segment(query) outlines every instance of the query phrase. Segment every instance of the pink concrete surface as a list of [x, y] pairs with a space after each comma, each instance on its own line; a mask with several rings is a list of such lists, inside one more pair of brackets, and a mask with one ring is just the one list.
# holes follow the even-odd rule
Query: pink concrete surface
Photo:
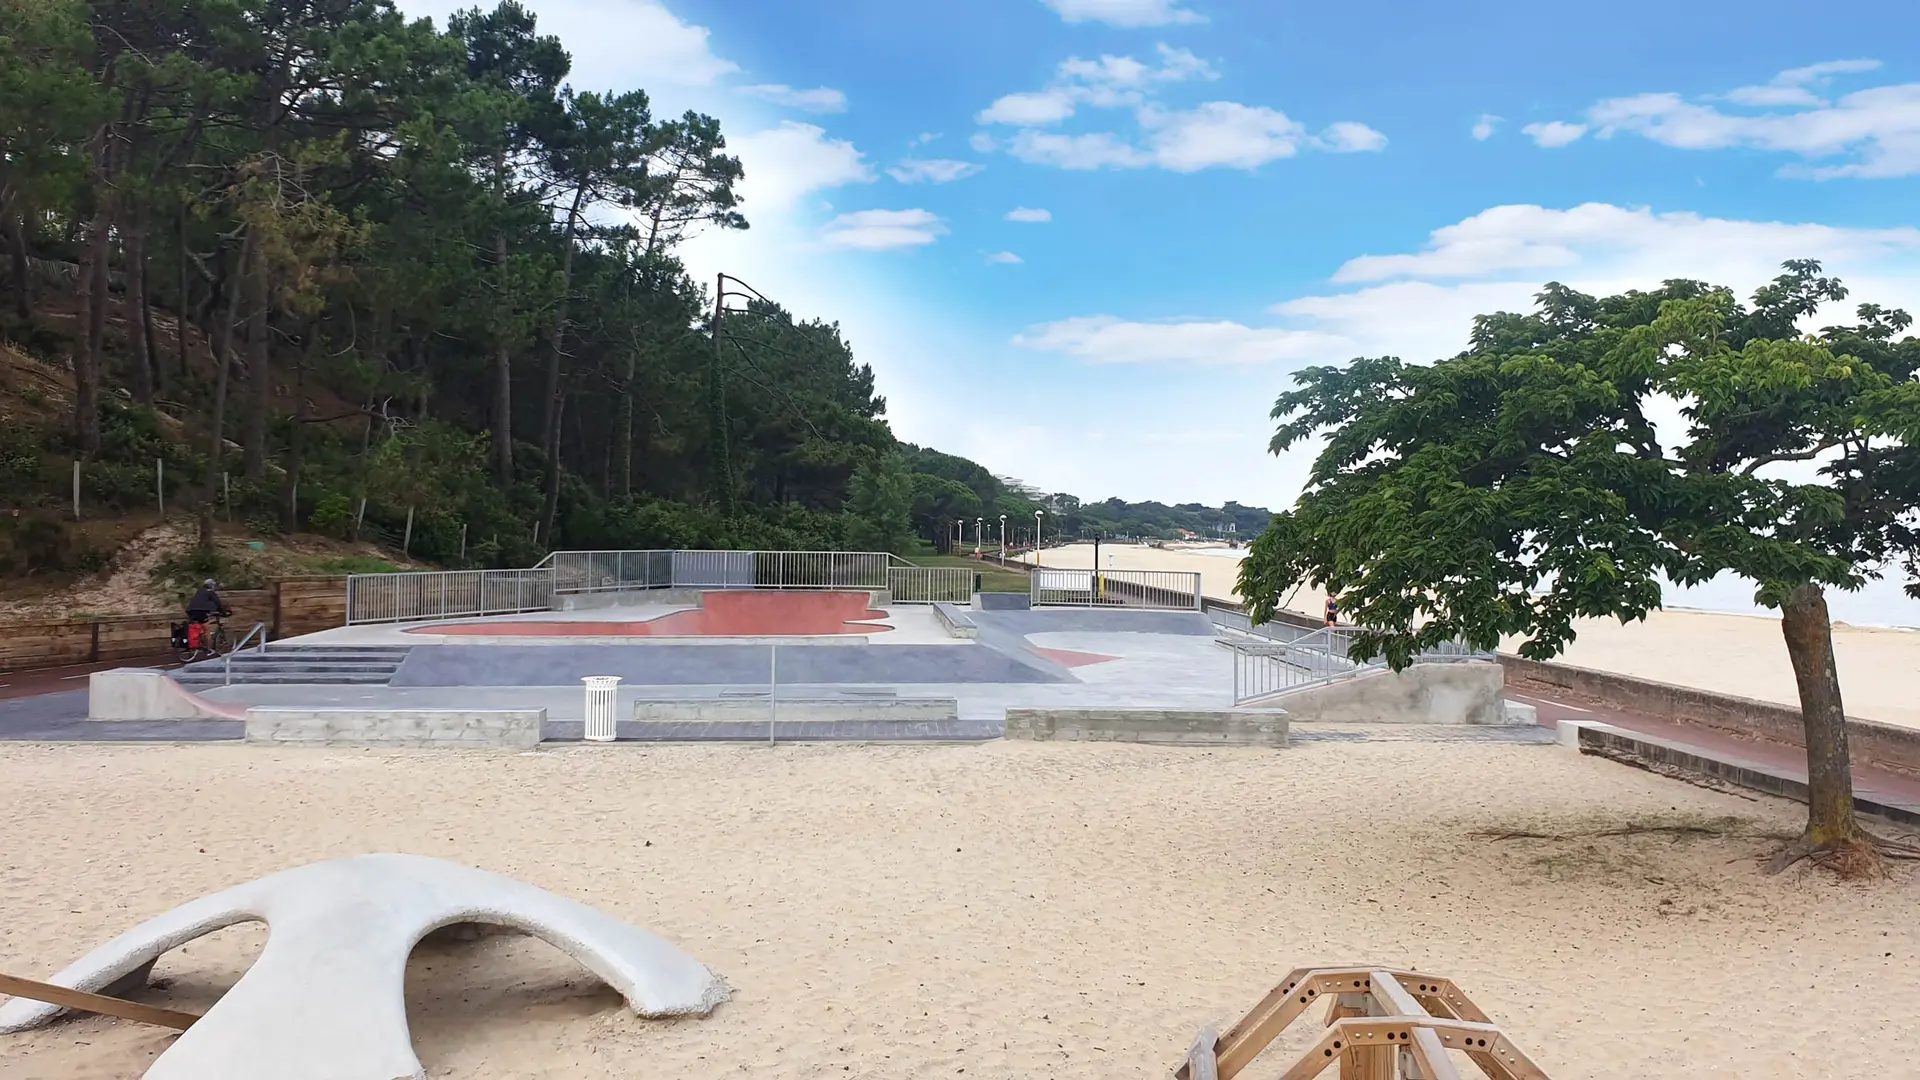
[[886, 618], [886, 612], [870, 609], [871, 595], [864, 592], [798, 592], [716, 591], [702, 593], [702, 607], [648, 620], [610, 621], [509, 620], [409, 628], [408, 633], [461, 636], [604, 637], [693, 637], [806, 636], [868, 634], [887, 631], [892, 628], [867, 621]]

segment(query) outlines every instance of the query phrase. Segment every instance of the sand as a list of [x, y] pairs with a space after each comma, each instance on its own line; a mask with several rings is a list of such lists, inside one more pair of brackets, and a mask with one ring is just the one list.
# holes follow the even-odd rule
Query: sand
[[[1578, 620], [1577, 637], [1556, 660], [1578, 666], [1794, 706], [1800, 702], [1777, 618], [1659, 609], [1642, 621], [1626, 624], [1611, 620]], [[1920, 727], [1920, 632], [1835, 623], [1832, 636], [1847, 714], [1909, 727]], [[1204, 593], [1211, 597], [1237, 600], [1238, 559], [1227, 555], [1120, 545], [1101, 545], [1100, 562], [1118, 569], [1166, 570], [1201, 573]], [[1090, 544], [1042, 552], [1042, 565], [1089, 567], [1094, 553]], [[1324, 612], [1325, 593], [1304, 584], [1285, 599], [1287, 608], [1317, 617]], [[1503, 651], [1515, 652], [1522, 639], [1511, 638], [1502, 642]]]
[[[1920, 1057], [1920, 922], [1920, 877], [1902, 867], [1890, 881], [1845, 886], [1811, 870], [1762, 879], [1753, 860], [1766, 840], [1723, 836], [1489, 840], [1481, 831], [1567, 834], [1735, 817], [1743, 833], [1796, 828], [1797, 806], [1696, 788], [1552, 747], [1395, 742], [1319, 743], [1280, 752], [1083, 745], [570, 748], [533, 753], [300, 751], [236, 747], [0, 747], [0, 970], [41, 977], [133, 922], [214, 889], [313, 859], [369, 851], [417, 851], [513, 875], [651, 927], [724, 974], [737, 996], [708, 1019], [641, 1021], [554, 950], [522, 938], [419, 950], [407, 986], [416, 1044], [431, 1075], [478, 1078], [797, 1077], [1163, 1077], [1202, 1025], [1232, 1022], [1296, 963], [1364, 961], [1453, 975], [1557, 1080], [1606, 1077], [1826, 1077], [1906, 1074]], [[96, 1017], [0, 1039], [7, 1080], [135, 1077], [170, 1036]], [[163, 957], [153, 1001], [202, 1010], [242, 973], [263, 935], [237, 927]], [[1272, 1076], [1280, 1067], [1271, 1055], [1244, 1075]]]

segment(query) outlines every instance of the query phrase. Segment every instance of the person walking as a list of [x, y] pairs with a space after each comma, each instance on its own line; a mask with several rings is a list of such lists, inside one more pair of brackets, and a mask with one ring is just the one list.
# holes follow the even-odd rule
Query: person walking
[[1337, 599], [1333, 594], [1329, 593], [1325, 603], [1325, 626], [1332, 627], [1337, 625], [1338, 606]]

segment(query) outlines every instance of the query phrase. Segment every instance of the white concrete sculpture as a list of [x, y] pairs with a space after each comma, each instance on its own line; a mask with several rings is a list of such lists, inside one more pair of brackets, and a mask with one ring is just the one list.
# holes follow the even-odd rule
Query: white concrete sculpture
[[[436, 859], [403, 854], [375, 854], [336, 859], [284, 871], [185, 904], [103, 944], [50, 980], [61, 986], [98, 993], [144, 971], [170, 949], [227, 926], [258, 920], [269, 924], [269, 940], [251, 970], [149, 1067], [146, 1080], [393, 1080], [426, 1076], [411, 1046], [402, 984], [409, 955], [423, 936], [442, 927], [466, 922], [514, 928], [554, 945], [620, 992], [635, 1012], [643, 1016], [706, 1015], [729, 996], [725, 983], [697, 961], [650, 933], [522, 882]], [[63, 1010], [53, 1005], [17, 998], [0, 1007], [0, 1034], [42, 1025]]]

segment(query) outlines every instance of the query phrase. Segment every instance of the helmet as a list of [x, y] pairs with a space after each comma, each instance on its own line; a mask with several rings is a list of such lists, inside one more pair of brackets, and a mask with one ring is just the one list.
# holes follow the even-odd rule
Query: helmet
[[216, 583], [214, 579], [208, 577], [203, 583], [204, 587], [211, 589], [216, 588]]

